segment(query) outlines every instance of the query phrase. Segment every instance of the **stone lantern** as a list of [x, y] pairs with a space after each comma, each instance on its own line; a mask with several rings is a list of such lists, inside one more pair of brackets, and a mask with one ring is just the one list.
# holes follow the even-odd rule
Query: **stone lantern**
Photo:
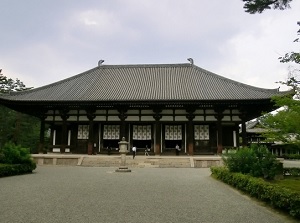
[[121, 162], [119, 168], [115, 171], [118, 172], [131, 172], [131, 171], [126, 165], [126, 154], [129, 152], [128, 147], [128, 143], [129, 142], [125, 141], [125, 137], [122, 137], [122, 140], [118, 143], [119, 145], [119, 152], [121, 155]]

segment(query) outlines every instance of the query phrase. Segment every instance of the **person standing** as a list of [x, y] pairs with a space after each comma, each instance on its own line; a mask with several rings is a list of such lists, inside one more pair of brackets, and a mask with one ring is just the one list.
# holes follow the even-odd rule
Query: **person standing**
[[175, 148], [176, 152], [176, 156], [179, 156], [180, 148], [178, 144], [176, 144]]
[[134, 145], [132, 149], [133, 155], [133, 160], [135, 158], [136, 154], [136, 147]]
[[148, 150], [149, 151], [151, 150], [147, 148], [149, 147], [146, 145], [145, 152], [145, 156], [149, 156]]

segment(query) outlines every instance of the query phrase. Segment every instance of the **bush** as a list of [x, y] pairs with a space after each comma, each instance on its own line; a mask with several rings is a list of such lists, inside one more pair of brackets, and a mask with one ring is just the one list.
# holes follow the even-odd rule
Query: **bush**
[[300, 154], [287, 154], [283, 155], [283, 158], [288, 159], [300, 159]]
[[30, 173], [36, 168], [36, 166], [35, 164], [29, 165], [31, 164], [0, 164], [0, 177], [10, 176], [23, 174]]
[[288, 189], [266, 182], [262, 179], [253, 177], [249, 175], [245, 175], [240, 173], [235, 173], [231, 172], [225, 167], [211, 167], [212, 174], [218, 179], [243, 191], [249, 194], [253, 197], [257, 198], [269, 204], [274, 207], [287, 212], [292, 216], [300, 219], [300, 194], [292, 191]]
[[[4, 164], [8, 164], [6, 165], [1, 165], [0, 172], [1, 170], [0, 176], [4, 176], [20, 174], [25, 173], [32, 172], [32, 170], [36, 169], [36, 163], [33, 161], [29, 152], [29, 149], [23, 148], [20, 146], [15, 145], [12, 143], [7, 143], [1, 148], [0, 149], [0, 163]], [[11, 173], [15, 173], [16, 174], [11, 174]]]
[[267, 147], [259, 145], [251, 145], [251, 148], [247, 147], [239, 149], [235, 152], [230, 152], [223, 155], [223, 160], [225, 165], [230, 172], [238, 172], [244, 174], [249, 174], [255, 177], [263, 177], [266, 179], [274, 179], [275, 176], [278, 170], [279, 162], [277, 161], [275, 156], [270, 153]]
[[295, 167], [291, 168], [285, 168], [283, 169], [284, 175], [295, 176], [300, 176], [300, 168], [296, 168]]

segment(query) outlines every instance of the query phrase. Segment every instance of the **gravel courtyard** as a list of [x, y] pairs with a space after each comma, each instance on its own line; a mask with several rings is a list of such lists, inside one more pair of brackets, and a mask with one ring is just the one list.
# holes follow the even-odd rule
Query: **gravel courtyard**
[[197, 222], [216, 223], [235, 223], [239, 222], [272, 223], [279, 223], [296, 222], [269, 209], [243, 195], [226, 185], [210, 177], [210, 170], [206, 168], [133, 168], [131, 173], [116, 173], [114, 168], [84, 167], [50, 166], [38, 166], [34, 174], [0, 178], [0, 223], [36, 222], [50, 223], [61, 222], [66, 223], [71, 222], [94, 223], [98, 222], [111, 223], [193, 223]]

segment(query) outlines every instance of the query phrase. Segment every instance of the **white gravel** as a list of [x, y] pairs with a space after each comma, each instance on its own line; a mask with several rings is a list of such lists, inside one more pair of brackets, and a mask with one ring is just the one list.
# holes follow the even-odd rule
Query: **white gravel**
[[50, 166], [38, 166], [34, 174], [0, 178], [0, 223], [36, 222], [41, 223], [98, 222], [113, 223], [193, 223], [197, 222], [214, 223], [236, 223], [240, 222], [247, 223], [279, 223], [296, 222], [263, 206], [226, 185], [210, 177], [210, 169], [180, 168], [133, 168], [131, 173], [116, 173], [114, 168], [84, 167]]

